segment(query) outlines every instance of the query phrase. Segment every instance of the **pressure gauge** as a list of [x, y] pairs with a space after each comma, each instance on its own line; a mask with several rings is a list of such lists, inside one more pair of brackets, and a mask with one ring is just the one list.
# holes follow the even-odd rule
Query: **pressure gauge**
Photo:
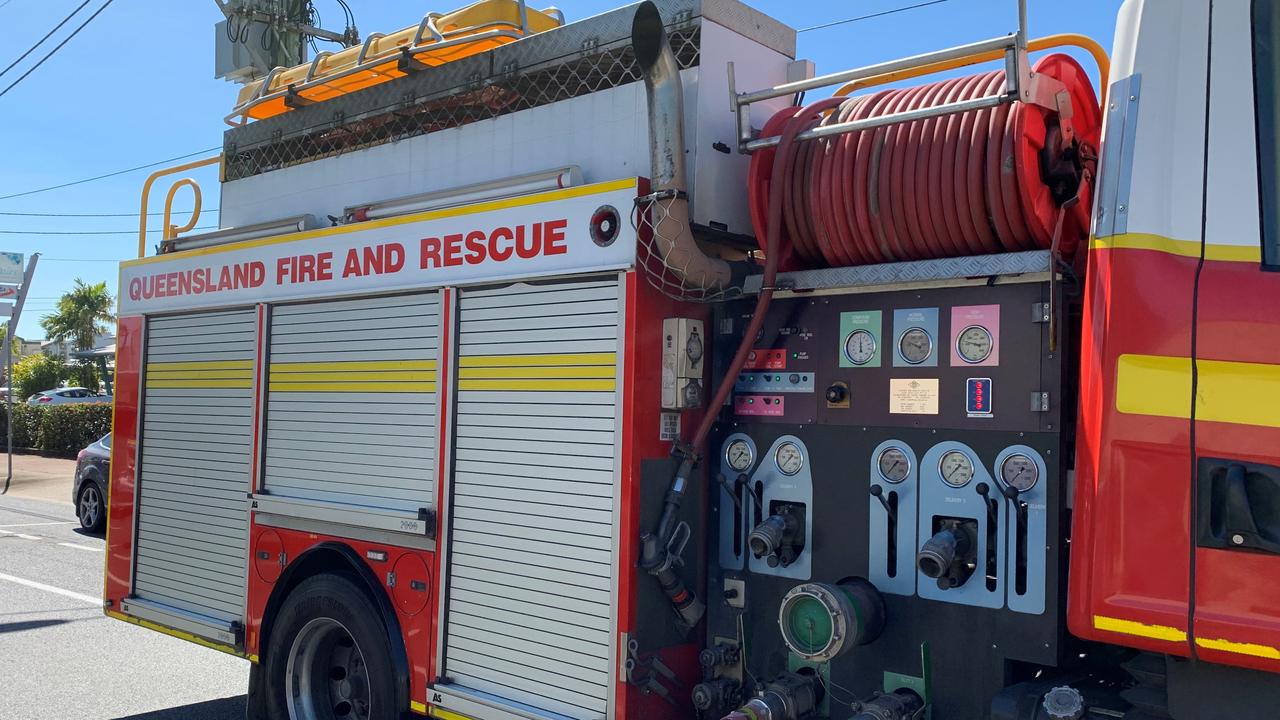
[[898, 343], [899, 353], [905, 361], [911, 364], [919, 364], [924, 362], [931, 356], [933, 343], [932, 338], [926, 330], [918, 327], [914, 327], [905, 331], [899, 338]]
[[750, 468], [754, 461], [753, 451], [750, 445], [746, 440], [740, 439], [736, 439], [729, 444], [725, 452], [726, 461], [730, 468], [738, 472], [744, 472]]
[[870, 331], [863, 329], [858, 329], [849, 334], [845, 339], [844, 350], [849, 361], [855, 365], [864, 365], [871, 361], [875, 355], [877, 343], [875, 337]]
[[980, 325], [970, 325], [962, 330], [957, 338], [956, 345], [957, 353], [964, 362], [973, 364], [982, 362], [990, 356], [994, 346], [993, 338], [989, 329]]
[[896, 447], [890, 447], [882, 451], [877, 461], [879, 472], [884, 480], [890, 483], [896, 484], [905, 480], [910, 470], [910, 460], [903, 449]]
[[784, 442], [777, 449], [775, 453], [775, 461], [780, 471], [784, 474], [790, 476], [797, 474], [801, 469], [803, 465], [803, 454], [799, 447], [793, 442]]
[[1000, 475], [1003, 482], [1008, 486], [1020, 492], [1026, 492], [1037, 484], [1039, 477], [1039, 468], [1033, 459], [1022, 453], [1015, 453], [1005, 458], [1000, 467]]
[[956, 450], [945, 452], [940, 460], [939, 469], [943, 481], [952, 487], [959, 488], [965, 486], [972, 480], [975, 471], [973, 461], [966, 453]]

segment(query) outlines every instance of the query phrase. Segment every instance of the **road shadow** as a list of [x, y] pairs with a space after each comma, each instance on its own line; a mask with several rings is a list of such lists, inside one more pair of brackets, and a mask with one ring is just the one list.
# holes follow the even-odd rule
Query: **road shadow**
[[0, 623], [0, 634], [18, 632], [38, 629], [46, 627], [62, 625], [71, 621], [64, 619], [45, 619], [41, 620], [18, 621], [6, 623]]
[[244, 720], [246, 696], [242, 695], [222, 699], [202, 702], [145, 713], [113, 718], [113, 720]]

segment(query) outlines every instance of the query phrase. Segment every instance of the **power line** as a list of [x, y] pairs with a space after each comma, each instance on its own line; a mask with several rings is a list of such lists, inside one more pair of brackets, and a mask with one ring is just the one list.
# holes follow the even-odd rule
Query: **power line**
[[[0, 211], [0, 216], [41, 217], [83, 217], [87, 218], [116, 217], [138, 217], [138, 212], [106, 213], [68, 213], [46, 212], [22, 212]], [[190, 216], [191, 210], [173, 210], [170, 215], [178, 217]], [[202, 213], [219, 211], [219, 207], [202, 208]], [[147, 216], [163, 216], [163, 212], [148, 212]]]
[[220, 145], [186, 154], [92, 177], [32, 190], [0, 196], [0, 201], [54, 190], [107, 178], [157, 166], [222, 149]]
[[0, 97], [2, 97], [21, 82], [50, 58], [55, 54], [89, 24], [114, 1], [112, 0], [106, 0], [106, 2], [100, 7], [64, 39], [39, 61], [25, 72], [16, 80], [0, 92]]
[[[0, 77], [6, 74], [34, 51], [64, 25], [68, 22], [88, 4], [91, 0], [85, 0], [83, 2], [31, 47], [2, 71], [0, 71]], [[8, 0], [4, 3], [7, 4]]]
[[[43, 235], [56, 236], [79, 235], [101, 236], [102, 235], [137, 235], [137, 231], [130, 230], [118, 231], [43, 231], [13, 230], [6, 229], [0, 230], [0, 234], [7, 235]], [[199, 230], [218, 229], [218, 225], [207, 225], [192, 228], [192, 230]], [[149, 232], [160, 232], [159, 227], [148, 231]]]
[[930, 1], [897, 8], [875, 13], [830, 22], [797, 30], [797, 34], [835, 26], [894, 14], [911, 10], [944, 3], [950, 0], [930, 0]]

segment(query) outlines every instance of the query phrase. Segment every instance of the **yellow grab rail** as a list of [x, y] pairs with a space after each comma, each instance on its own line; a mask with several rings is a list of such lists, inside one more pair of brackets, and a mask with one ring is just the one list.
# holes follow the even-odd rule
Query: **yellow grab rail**
[[[161, 177], [215, 164], [221, 164], [222, 155], [211, 157], [156, 171], [145, 180], [141, 194], [138, 257], [144, 257], [146, 253], [148, 225], [148, 207], [151, 188], [155, 181]], [[181, 228], [173, 228], [173, 234], [187, 231], [194, 227], [198, 219], [201, 207], [200, 193], [198, 185], [195, 181], [188, 178], [179, 181], [170, 188], [166, 201], [163, 220], [162, 239], [169, 239], [171, 204], [178, 187], [185, 185], [192, 185], [196, 200], [192, 215], [188, 223]]]
[[[845, 96], [864, 88], [891, 83], [935, 73], [1003, 59], [1005, 51], [990, 51], [883, 74], [847, 83], [834, 92], [835, 96]], [[1091, 38], [1080, 34], [1066, 33], [1051, 35], [1027, 41], [1028, 52], [1033, 52], [1059, 47], [1073, 46], [1084, 50], [1092, 56], [1100, 72], [1099, 105], [1105, 108], [1110, 65], [1109, 58], [1104, 48]]]
[[[202, 196], [199, 184], [191, 178], [183, 178], [172, 184], [167, 194], [163, 213], [162, 240], [168, 240], [173, 239], [179, 234], [190, 230], [194, 228], [201, 212]], [[190, 218], [186, 224], [180, 227], [171, 224], [172, 202], [178, 190], [184, 186], [192, 188], [194, 203]]]

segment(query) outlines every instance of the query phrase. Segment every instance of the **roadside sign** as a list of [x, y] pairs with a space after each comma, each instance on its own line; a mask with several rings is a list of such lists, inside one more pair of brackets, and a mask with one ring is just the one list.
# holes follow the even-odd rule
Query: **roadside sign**
[[0, 285], [0, 299], [16, 299], [18, 296], [19, 288], [11, 285]]
[[24, 271], [24, 254], [18, 253], [0, 251], [0, 283], [17, 285], [23, 283]]
[[13, 317], [14, 305], [8, 302], [0, 302], [0, 321], [7, 321]]

